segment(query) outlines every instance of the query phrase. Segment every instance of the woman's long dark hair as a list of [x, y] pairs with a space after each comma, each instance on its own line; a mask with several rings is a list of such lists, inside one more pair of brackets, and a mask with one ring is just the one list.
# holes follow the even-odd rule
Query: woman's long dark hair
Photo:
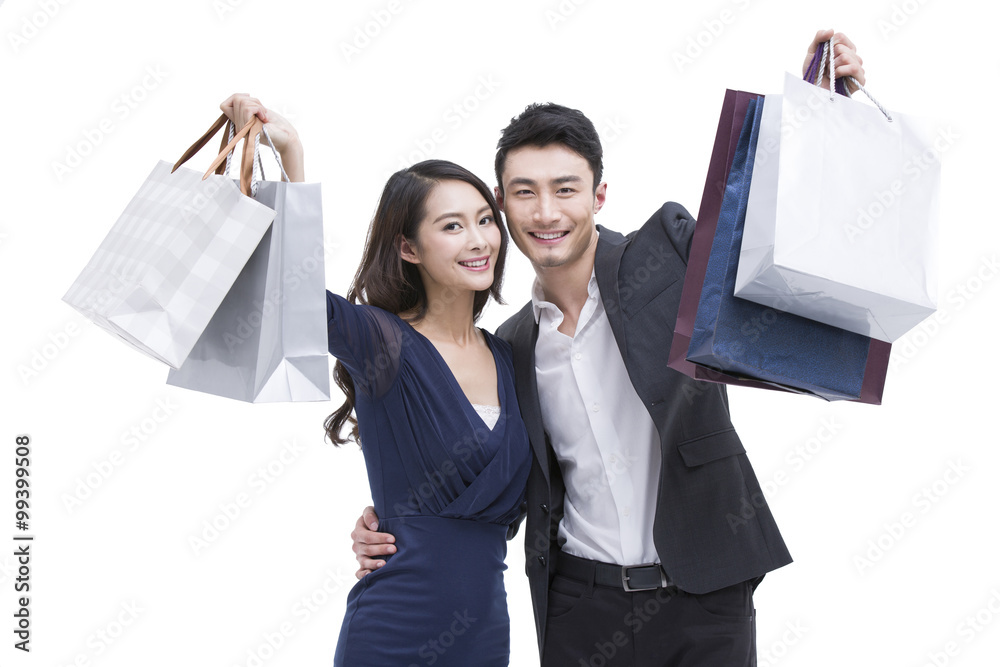
[[[416, 240], [419, 223], [426, 216], [425, 203], [434, 186], [443, 181], [460, 181], [472, 185], [485, 199], [501, 232], [501, 242], [494, 270], [494, 279], [490, 289], [475, 293], [472, 319], [477, 320], [490, 297], [502, 304], [501, 291], [508, 238], [496, 201], [488, 186], [471, 172], [452, 162], [441, 160], [426, 160], [393, 174], [386, 183], [370, 226], [361, 262], [346, 298], [351, 302], [376, 306], [394, 314], [415, 313], [411, 321], [418, 321], [426, 315], [428, 306], [424, 287], [417, 267], [400, 257], [400, 240]], [[335, 446], [358, 439], [358, 424], [354, 415], [355, 389], [352, 378], [341, 362], [336, 361], [333, 380], [345, 395], [345, 402], [324, 421], [327, 436]], [[345, 424], [350, 424], [350, 431], [346, 437], [342, 435]]]

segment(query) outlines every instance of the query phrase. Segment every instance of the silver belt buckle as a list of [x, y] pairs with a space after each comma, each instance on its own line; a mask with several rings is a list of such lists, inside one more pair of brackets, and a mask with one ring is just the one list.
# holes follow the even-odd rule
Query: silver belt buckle
[[[666, 574], [660, 564], [656, 563], [648, 563], [630, 566], [622, 566], [622, 581], [623, 587], [626, 592], [633, 592], [638, 591], [653, 590], [660, 587], [667, 587], [668, 584]], [[629, 577], [627, 571], [634, 568], [641, 568], [644, 567], [656, 567], [660, 576], [660, 586], [634, 588], [629, 585]]]

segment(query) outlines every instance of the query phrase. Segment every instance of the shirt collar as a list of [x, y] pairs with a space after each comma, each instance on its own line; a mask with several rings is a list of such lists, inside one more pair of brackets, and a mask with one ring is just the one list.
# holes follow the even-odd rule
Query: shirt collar
[[[534, 319], [537, 325], [539, 323], [542, 310], [547, 309], [551, 309], [561, 317], [562, 313], [556, 305], [546, 300], [537, 275], [532, 286], [531, 297]], [[599, 294], [595, 271], [593, 268], [588, 285], [588, 294], [592, 297]]]

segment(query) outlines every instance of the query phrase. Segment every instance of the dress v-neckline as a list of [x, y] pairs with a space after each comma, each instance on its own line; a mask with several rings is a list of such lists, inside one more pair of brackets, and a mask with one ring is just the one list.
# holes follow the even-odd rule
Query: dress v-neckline
[[500, 363], [494, 346], [487, 332], [481, 328], [476, 328], [481, 332], [486, 343], [492, 353], [497, 383], [497, 396], [501, 415], [494, 427], [490, 428], [482, 418], [461, 386], [450, 367], [432, 341], [403, 319], [399, 318], [406, 325], [421, 339], [429, 346], [438, 362], [443, 368], [447, 377], [452, 385], [453, 390], [462, 397], [466, 413], [470, 412], [493, 434], [503, 419], [505, 404], [500, 368]]

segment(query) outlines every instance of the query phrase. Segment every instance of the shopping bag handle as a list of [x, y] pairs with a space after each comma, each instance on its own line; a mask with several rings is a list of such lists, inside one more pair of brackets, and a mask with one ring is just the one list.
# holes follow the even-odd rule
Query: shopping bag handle
[[[834, 99], [835, 92], [848, 97], [844, 78], [837, 80], [833, 63], [834, 53], [832, 46], [832, 40], [822, 43], [822, 52], [818, 48], [805, 74], [802, 79], [819, 86], [829, 61], [830, 83], [830, 100]], [[893, 122], [892, 117], [882, 104], [877, 101], [865, 87], [852, 76], [848, 76], [847, 79], [866, 95], [885, 116], [889, 122]]]
[[[263, 124], [255, 114], [234, 136], [218, 154], [206, 171], [203, 180], [213, 172], [220, 173], [220, 169], [224, 168], [223, 162], [234, 149], [236, 143], [245, 137], [258, 135]], [[252, 196], [256, 188], [252, 186], [254, 166], [247, 156], [251, 152], [249, 140], [244, 143], [240, 172], [240, 190], [244, 195]]]
[[[175, 171], [203, 148], [222, 127], [228, 123], [232, 125], [224, 112], [213, 124], [205, 134], [189, 147], [174, 165], [171, 172]], [[220, 148], [221, 152], [229, 142], [224, 134], [221, 141]], [[215, 173], [223, 175], [223, 167], [220, 163]]]
[[[212, 172], [219, 173], [219, 169], [223, 168], [222, 161], [226, 160], [225, 170], [227, 174], [229, 167], [229, 158], [239, 140], [245, 139], [240, 170], [240, 183], [241, 193], [255, 198], [258, 184], [263, 178], [259, 150], [260, 136], [263, 132], [266, 141], [271, 148], [280, 169], [284, 182], [290, 180], [284, 169], [279, 155], [271, 140], [265, 125], [255, 114], [240, 131], [230, 136], [229, 140], [206, 171], [203, 180], [209, 176]], [[252, 157], [250, 146], [253, 137]]]

